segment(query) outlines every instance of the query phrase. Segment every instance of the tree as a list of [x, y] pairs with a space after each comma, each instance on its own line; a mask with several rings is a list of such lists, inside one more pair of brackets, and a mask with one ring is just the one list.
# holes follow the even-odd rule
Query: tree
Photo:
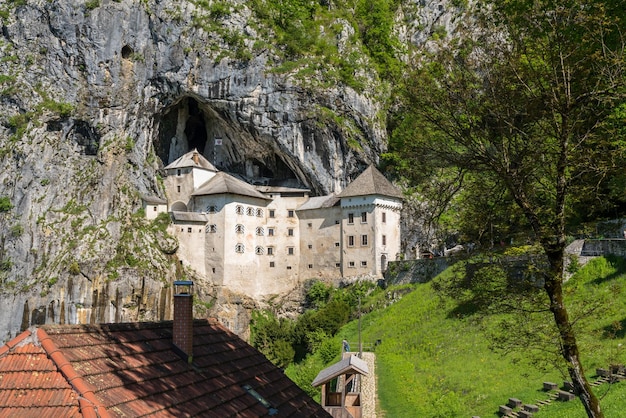
[[[401, 160], [413, 155], [429, 169], [459, 174], [456, 184], [461, 184], [469, 173], [487, 180], [495, 186], [489, 191], [482, 190], [493, 200], [497, 195], [509, 197], [518, 208], [547, 259], [547, 267], [542, 271], [543, 287], [549, 301], [549, 308], [559, 335], [559, 348], [576, 391], [589, 417], [602, 417], [600, 406], [584, 374], [577, 342], [562, 292], [566, 226], [574, 204], [589, 196], [597, 199], [624, 160], [626, 145], [623, 137], [615, 137], [615, 118], [624, 104], [624, 50], [626, 44], [620, 29], [625, 27], [622, 2], [616, 1], [486, 0], [478, 2], [470, 27], [461, 30], [459, 39], [419, 58], [406, 88], [411, 124], [416, 127], [410, 140], [404, 135], [401, 144], [410, 143], [410, 149]], [[421, 165], [413, 163], [404, 165], [412, 170]]]

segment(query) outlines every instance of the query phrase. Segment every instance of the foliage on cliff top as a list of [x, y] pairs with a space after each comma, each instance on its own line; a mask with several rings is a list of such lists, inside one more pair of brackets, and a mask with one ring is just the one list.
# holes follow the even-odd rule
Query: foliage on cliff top
[[[339, 80], [359, 90], [363, 89], [365, 80], [361, 74], [374, 70], [383, 78], [391, 80], [400, 75], [403, 66], [399, 58], [402, 48], [394, 29], [396, 15], [400, 2], [396, 0], [348, 0], [331, 4], [326, 1], [306, 1], [302, 0], [288, 2], [273, 0], [255, 0], [249, 5], [261, 23], [259, 30], [274, 40], [273, 45], [267, 44], [285, 61], [276, 69], [291, 70], [297, 68], [303, 75], [320, 72], [327, 81]], [[340, 47], [337, 40], [344, 37], [345, 44]], [[367, 55], [371, 61], [364, 60]]]

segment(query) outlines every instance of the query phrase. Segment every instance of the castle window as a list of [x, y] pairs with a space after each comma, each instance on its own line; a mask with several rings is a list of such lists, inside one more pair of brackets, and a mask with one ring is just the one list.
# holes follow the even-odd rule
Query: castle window
[[263, 255], [264, 253], [263, 247], [259, 246], [258, 245], [255, 249], [255, 254], [258, 255]]
[[267, 247], [267, 255], [273, 255], [274, 253], [274, 248], [272, 247]]
[[293, 268], [291, 266], [287, 266], [287, 270], [291, 270]]
[[244, 225], [240, 224], [237, 224], [235, 227], [235, 232], [239, 234], [243, 234], [245, 232], [245, 228]]
[[294, 229], [292, 228], [288, 228], [288, 236], [294, 236]]
[[177, 187], [177, 192], [180, 193], [181, 191], [181, 187], [179, 184]]
[[216, 224], [209, 224], [211, 225], [207, 225], [205, 228], [206, 233], [215, 233], [217, 232], [217, 228]]
[[269, 216], [270, 218], [274, 218], [275, 216], [275, 211], [274, 209], [270, 209], [269, 212]]
[[349, 235], [351, 236], [348, 236], [348, 245], [349, 247], [353, 247], [355, 244], [355, 237], [353, 235]]
[[307, 224], [308, 228], [312, 228], [312, 223], [308, 222], [310, 223]]
[[355, 262], [354, 261], [350, 261], [349, 263], [349, 267], [352, 268], [356, 267], [355, 266]]
[[245, 248], [244, 244], [238, 243], [235, 247], [235, 251], [238, 253], [243, 253], [245, 252]]
[[386, 245], [386, 235], [382, 235], [382, 245]]
[[294, 210], [288, 210], [288, 217], [294, 217]]
[[335, 224], [337, 225], [341, 222], [339, 220], [335, 220]]
[[187, 232], [190, 233], [192, 232], [192, 228], [190, 227], [188, 227]]
[[274, 228], [268, 228], [268, 236], [274, 236]]
[[275, 266], [275, 262], [271, 261], [269, 264], [270, 269], [271, 268], [274, 268]]
[[367, 212], [361, 212], [361, 223], [367, 223]]
[[153, 206], [153, 211], [157, 212], [155, 211], [157, 211], [157, 206]]
[[361, 261], [361, 267], [367, 267], [367, 261]]
[[361, 245], [363, 246], [367, 246], [368, 244], [368, 235], [362, 235], [361, 238]]
[[336, 263], [335, 265], [338, 269], [339, 267], [340, 269], [341, 265], [340, 263]]
[[207, 205], [206, 211], [209, 213], [215, 213], [216, 211], [216, 207], [213, 205], [209, 205], [208, 207]]
[[246, 210], [246, 214], [249, 216], [254, 216], [254, 208], [250, 207], [247, 207]]
[[263, 227], [257, 227], [256, 230], [256, 235], [258, 236], [262, 236], [264, 235], [264, 231]]
[[294, 255], [295, 252], [294, 247], [288, 247], [288, 255]]
[[263, 215], [263, 210], [261, 209], [256, 209], [256, 216], [258, 217], [262, 217]]
[[382, 223], [386, 223], [386, 212], [382, 212], [381, 217], [382, 215]]
[[335, 247], [339, 247], [340, 245], [340, 243], [339, 242], [335, 242]]
[[353, 213], [349, 213], [348, 216], [348, 224], [354, 224], [354, 215]]
[[310, 269], [314, 268], [313, 267], [313, 264], [309, 264], [308, 267]]
[[239, 205], [237, 205], [236, 208], [236, 214], [238, 214], [242, 215], [244, 213], [244, 209], [243, 206]]
[[202, 233], [202, 228], [200, 228], [199, 231], [199, 233]]
[[181, 176], [181, 170], [179, 169], [177, 169], [177, 175], [176, 173], [177, 176]]
[[308, 244], [308, 249], [312, 249], [313, 248], [312, 244]]

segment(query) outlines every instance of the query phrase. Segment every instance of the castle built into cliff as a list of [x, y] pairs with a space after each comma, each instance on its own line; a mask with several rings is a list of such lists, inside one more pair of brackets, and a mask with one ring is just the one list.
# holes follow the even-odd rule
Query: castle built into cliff
[[171, 214], [172, 224], [170, 231], [179, 241], [178, 255], [182, 263], [219, 285], [255, 298], [288, 292], [301, 282], [311, 278], [333, 280], [360, 276], [381, 277], [386, 268], [388, 260], [394, 260], [400, 251], [400, 214], [402, 206], [402, 195], [375, 167], [370, 166], [340, 193], [323, 196], [312, 197], [308, 189], [251, 184], [236, 176], [218, 170], [196, 150], [185, 154], [165, 167], [166, 202], [155, 199], [144, 199], [148, 219], [166, 211]]

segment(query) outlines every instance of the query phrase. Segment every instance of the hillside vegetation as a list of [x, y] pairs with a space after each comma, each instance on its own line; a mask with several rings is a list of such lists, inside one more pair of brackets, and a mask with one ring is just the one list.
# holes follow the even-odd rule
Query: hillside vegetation
[[[506, 403], [509, 397], [516, 397], [529, 404], [549, 397], [542, 389], [543, 381], [552, 381], [560, 384], [567, 379], [566, 374], [559, 371], [559, 358], [551, 353], [538, 357], [543, 347], [518, 347], [508, 353], [493, 343], [503, 338], [501, 323], [511, 323], [505, 314], [482, 315], [477, 313], [460, 315], [457, 301], [435, 292], [431, 283], [413, 285], [413, 291], [387, 308], [373, 311], [361, 317], [361, 338], [364, 343], [382, 341], [376, 348], [380, 410], [387, 417], [458, 417], [477, 415], [484, 417], [497, 416], [498, 406]], [[587, 375], [593, 382], [596, 368], [626, 362], [625, 342], [626, 328], [626, 261], [620, 258], [596, 258], [577, 272], [566, 284], [572, 311], [583, 313], [577, 323]], [[331, 345], [337, 349], [335, 358], [327, 362], [314, 353], [303, 362], [287, 369], [288, 375], [307, 389], [306, 378], [310, 382], [320, 368], [337, 360], [341, 339], [345, 338], [352, 342], [358, 341], [358, 321], [354, 320], [339, 330]], [[626, 382], [612, 385], [602, 385], [595, 389], [606, 416], [618, 416], [626, 404]], [[554, 403], [541, 409], [537, 417], [582, 417], [586, 414], [579, 401], [567, 403]], [[513, 340], [528, 329], [540, 329], [551, 324], [548, 318], [524, 317], [529, 327], [509, 330]], [[371, 293], [371, 298], [384, 298], [395, 291], [390, 288], [385, 291]], [[434, 281], [441, 280], [451, 273], [450, 268]]]

